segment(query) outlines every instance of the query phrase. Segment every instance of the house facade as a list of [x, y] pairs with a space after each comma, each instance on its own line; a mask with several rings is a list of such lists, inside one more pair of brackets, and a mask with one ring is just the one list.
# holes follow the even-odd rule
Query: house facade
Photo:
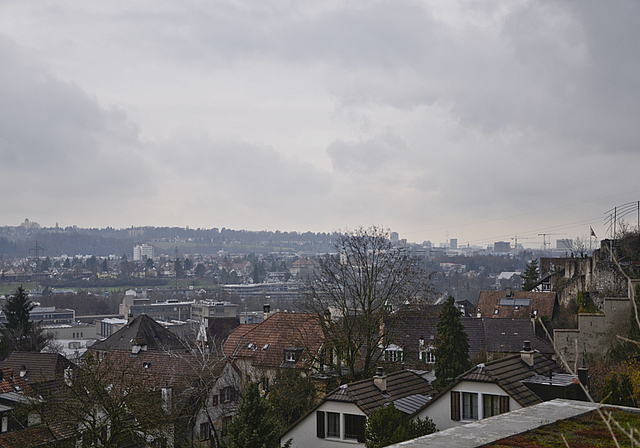
[[323, 448], [355, 445], [364, 446], [364, 436], [367, 417], [380, 408], [390, 403], [394, 403], [395, 407], [408, 415], [413, 415], [419, 408], [432, 399], [436, 392], [427, 380], [413, 371], [403, 370], [386, 375], [380, 367], [378, 373], [373, 378], [343, 385], [326, 395], [319, 404], [285, 432], [281, 437], [281, 446], [292, 438], [292, 447], [298, 448], [313, 447]]
[[[586, 399], [577, 381], [577, 377], [564, 373], [558, 364], [543, 355], [532, 350], [526, 340], [525, 347], [519, 354], [484, 364], [479, 364], [460, 376], [453, 384], [424, 406], [417, 414], [422, 418], [428, 417], [434, 421], [438, 430], [444, 430], [515, 410], [556, 398]], [[583, 384], [589, 384], [583, 369]]]

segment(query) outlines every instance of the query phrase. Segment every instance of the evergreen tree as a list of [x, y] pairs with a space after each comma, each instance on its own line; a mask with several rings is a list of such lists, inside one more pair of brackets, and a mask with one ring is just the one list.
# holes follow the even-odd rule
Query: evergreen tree
[[279, 446], [279, 439], [280, 427], [276, 419], [272, 417], [269, 411], [269, 407], [264, 398], [261, 398], [257, 383], [252, 383], [248, 387], [238, 407], [237, 413], [228, 428], [229, 448], [275, 448]]
[[7, 356], [14, 351], [40, 351], [46, 344], [48, 339], [43, 333], [41, 328], [38, 324], [34, 323], [29, 320], [30, 312], [36, 306], [28, 298], [28, 293], [20, 285], [6, 303], [3, 310], [6, 317], [5, 326], [1, 329], [0, 346], [3, 358]]
[[521, 278], [523, 279], [523, 283], [522, 290], [525, 291], [533, 291], [534, 285], [538, 282], [539, 276], [538, 261], [534, 259], [530, 262]]
[[435, 369], [436, 381], [434, 381], [434, 387], [438, 390], [442, 390], [453, 382], [457, 376], [469, 369], [468, 353], [469, 349], [468, 337], [461, 322], [461, 313], [455, 306], [454, 298], [450, 296], [444, 304], [440, 315], [440, 319], [437, 325], [437, 334], [435, 340]]
[[101, 271], [104, 272], [108, 272], [109, 268], [108, 267], [108, 262], [106, 258], [102, 260]]
[[411, 420], [408, 415], [396, 408], [392, 401], [388, 406], [384, 406], [380, 408], [368, 417], [365, 433], [366, 448], [379, 448], [429, 434], [436, 432], [436, 426], [428, 417], [423, 420], [417, 419]]
[[281, 369], [277, 371], [275, 380], [273, 384], [269, 389], [267, 401], [273, 411], [274, 415], [279, 421], [282, 430], [284, 430], [304, 415], [313, 407], [316, 401], [316, 389], [309, 376], [302, 376], [297, 369]]

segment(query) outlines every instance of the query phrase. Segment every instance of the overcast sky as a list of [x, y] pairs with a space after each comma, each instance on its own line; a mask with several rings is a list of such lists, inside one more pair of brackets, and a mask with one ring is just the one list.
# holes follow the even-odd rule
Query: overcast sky
[[484, 244], [518, 236], [525, 245], [543, 241], [537, 233], [557, 233], [551, 239], [588, 235], [591, 225], [600, 238], [605, 236], [605, 211], [640, 198], [640, 5], [637, 1], [346, 1], [226, 1], [182, 0], [178, 1], [0, 0], [0, 184], [3, 204], [0, 225], [19, 225], [26, 217], [45, 226], [122, 227], [146, 225], [264, 230], [329, 231], [375, 224], [391, 229], [410, 241], [458, 239], [458, 244]]

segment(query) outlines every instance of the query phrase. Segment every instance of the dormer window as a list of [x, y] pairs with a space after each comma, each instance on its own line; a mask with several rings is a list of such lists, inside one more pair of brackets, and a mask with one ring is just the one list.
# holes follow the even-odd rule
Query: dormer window
[[397, 346], [393, 344], [391, 344], [385, 351], [385, 360], [391, 362], [403, 361], [403, 352], [402, 347]]
[[435, 363], [435, 348], [432, 344], [420, 350], [420, 360], [424, 363], [430, 364]]
[[301, 356], [303, 349], [300, 347], [289, 347], [284, 349], [284, 361], [287, 363], [297, 363], [299, 360]]

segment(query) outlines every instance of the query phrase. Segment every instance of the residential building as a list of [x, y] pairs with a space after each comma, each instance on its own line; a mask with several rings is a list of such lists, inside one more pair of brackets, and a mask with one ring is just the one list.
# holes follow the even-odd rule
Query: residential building
[[[433, 420], [439, 430], [443, 430], [540, 403], [544, 400], [556, 398], [581, 399], [585, 398], [575, 376], [565, 374], [554, 361], [532, 350], [527, 340], [520, 354], [478, 365], [458, 377], [455, 382], [422, 408], [418, 413], [421, 418], [428, 417]], [[583, 383], [588, 384], [586, 369], [583, 369]]]
[[268, 307], [265, 307], [265, 313], [268, 317], [258, 324], [244, 324], [234, 329], [226, 340], [223, 353], [225, 357], [233, 359], [244, 376], [248, 376], [251, 382], [262, 382], [264, 390], [268, 388], [268, 383], [274, 380], [278, 369], [283, 368], [292, 368], [299, 369], [301, 373], [308, 373], [313, 369], [321, 369], [317, 361], [320, 357], [320, 353], [324, 341], [323, 330], [315, 314], [305, 313], [289, 313], [277, 312], [270, 315]]
[[403, 370], [386, 375], [379, 367], [377, 374], [372, 378], [342, 385], [325, 396], [319, 404], [296, 423], [285, 431], [281, 438], [281, 445], [292, 439], [292, 447], [297, 448], [313, 447], [318, 448], [342, 446], [364, 446], [364, 436], [367, 417], [384, 405], [393, 403], [396, 408], [410, 416], [414, 415], [418, 410], [432, 399], [436, 392], [427, 380], [412, 371]]

